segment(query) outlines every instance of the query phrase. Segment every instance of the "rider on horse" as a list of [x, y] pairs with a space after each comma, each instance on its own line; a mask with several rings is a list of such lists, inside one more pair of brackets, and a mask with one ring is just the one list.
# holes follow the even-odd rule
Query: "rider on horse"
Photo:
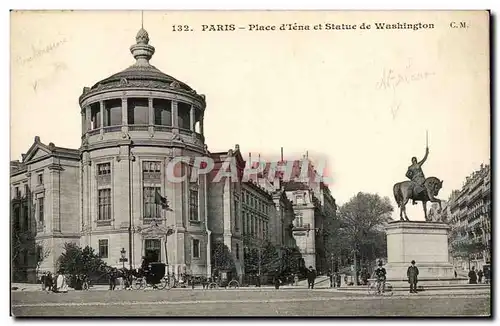
[[[416, 157], [412, 157], [412, 165], [408, 167], [406, 175], [414, 184], [414, 190], [413, 188], [414, 196], [412, 197], [417, 197], [421, 192], [425, 190], [424, 183], [426, 179], [422, 170], [422, 166], [428, 156], [429, 150], [427, 146], [425, 155], [423, 159], [418, 163]], [[413, 199], [412, 202], [415, 206], [416, 202], [415, 199]]]

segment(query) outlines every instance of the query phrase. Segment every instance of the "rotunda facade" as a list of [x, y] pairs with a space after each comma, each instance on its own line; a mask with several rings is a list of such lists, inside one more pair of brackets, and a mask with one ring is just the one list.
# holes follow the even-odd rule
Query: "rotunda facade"
[[[144, 256], [150, 261], [160, 261], [168, 264], [169, 272], [209, 275], [211, 270], [209, 255], [210, 251], [207, 224], [207, 182], [204, 175], [194, 178], [188, 178], [197, 171], [193, 164], [195, 157], [209, 155], [204, 140], [203, 120], [206, 106], [205, 97], [186, 84], [160, 71], [149, 62], [156, 50], [150, 43], [147, 31], [141, 28], [136, 37], [136, 43], [129, 48], [136, 61], [133, 65], [89, 87], [85, 87], [79, 99], [82, 119], [81, 168], [81, 221], [82, 233], [81, 244], [97, 248], [108, 264], [121, 266], [126, 259], [126, 266], [138, 268]], [[168, 177], [168, 169], [173, 167], [178, 176], [189, 176], [181, 183]], [[190, 162], [172, 163], [180, 156], [193, 158]]]

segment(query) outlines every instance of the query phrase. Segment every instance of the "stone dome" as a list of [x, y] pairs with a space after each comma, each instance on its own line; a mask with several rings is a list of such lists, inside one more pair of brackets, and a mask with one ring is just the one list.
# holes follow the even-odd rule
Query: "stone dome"
[[149, 44], [149, 37], [148, 33], [145, 29], [141, 28], [136, 35], [136, 43], [129, 48], [136, 61], [134, 64], [122, 71], [112, 75], [96, 83], [91, 87], [85, 87], [83, 93], [80, 97], [80, 103], [87, 97], [95, 93], [116, 88], [137, 88], [158, 89], [168, 91], [174, 91], [184, 93], [192, 96], [203, 103], [205, 103], [205, 96], [196, 93], [193, 88], [171, 76], [164, 73], [154, 66], [149, 63], [149, 61], [155, 52], [155, 48]]

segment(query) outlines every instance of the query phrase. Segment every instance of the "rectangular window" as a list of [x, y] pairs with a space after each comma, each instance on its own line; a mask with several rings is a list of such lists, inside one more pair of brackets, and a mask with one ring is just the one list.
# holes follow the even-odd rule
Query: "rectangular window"
[[189, 192], [190, 196], [189, 197], [189, 219], [192, 221], [199, 221], [198, 206], [198, 202], [199, 198], [197, 190], [191, 189]]
[[98, 192], [98, 206], [99, 210], [98, 215], [98, 220], [101, 221], [111, 220], [111, 189], [107, 188], [109, 189], [99, 189]]
[[104, 110], [105, 117], [104, 118], [104, 122], [105, 122], [104, 126], [117, 126], [122, 125], [122, 100], [120, 99], [117, 99], [113, 100], [109, 100], [104, 102], [105, 107]]
[[178, 127], [182, 129], [190, 129], [190, 115], [191, 105], [182, 102], [178, 102]]
[[15, 196], [16, 198], [20, 198], [21, 196], [20, 190], [19, 187], [15, 187]]
[[246, 235], [247, 231], [246, 230], [246, 224], [247, 226], [246, 219], [246, 212], [244, 211], [243, 210], [242, 217], [243, 234]]
[[39, 173], [41, 174], [38, 174], [37, 179], [38, 177], [38, 185], [43, 185], [43, 173]]
[[106, 175], [110, 175], [111, 173], [111, 165], [112, 164], [108, 163], [97, 164], [98, 174], [99, 176]]
[[29, 188], [27, 184], [25, 184], [24, 187], [24, 193], [26, 197], [28, 196], [29, 192]]
[[156, 192], [160, 193], [161, 191], [161, 187], [144, 187], [143, 190], [144, 213], [144, 218], [147, 219], [160, 218], [161, 216], [161, 206], [155, 202], [155, 194]]
[[300, 227], [304, 226], [303, 225], [303, 218], [302, 213], [296, 213], [295, 216], [295, 226]]
[[234, 224], [235, 226], [235, 230], [239, 230], [240, 226], [239, 221], [239, 202], [236, 200], [234, 200], [234, 214], [235, 220]]
[[145, 239], [145, 255], [146, 259], [150, 262], [160, 262], [161, 260], [161, 240], [159, 239]]
[[154, 99], [153, 101], [154, 113], [154, 125], [172, 126], [171, 102], [172, 101], [159, 99]]
[[193, 258], [200, 258], [200, 241], [197, 239], [193, 239]]
[[43, 197], [38, 199], [38, 219], [41, 224], [45, 223], [44, 222], [44, 199]]
[[128, 98], [128, 124], [130, 125], [134, 124], [149, 125], [149, 106], [148, 99], [136, 98]]
[[24, 224], [24, 230], [28, 231], [29, 230], [30, 230], [29, 220], [28, 211], [28, 207], [26, 204], [22, 206], [22, 208], [21, 212]]
[[108, 258], [108, 240], [106, 239], [101, 239], [98, 241], [99, 249], [99, 257], [102, 258]]
[[101, 118], [100, 105], [99, 103], [95, 103], [91, 105], [91, 116], [90, 120], [91, 124], [90, 129], [96, 129], [101, 128]]
[[143, 173], [143, 180], [146, 182], [156, 182], [154, 183], [160, 182], [161, 178], [161, 162], [157, 161], [144, 161], [142, 165]]
[[236, 259], [239, 260], [239, 245], [240, 244], [236, 243]]

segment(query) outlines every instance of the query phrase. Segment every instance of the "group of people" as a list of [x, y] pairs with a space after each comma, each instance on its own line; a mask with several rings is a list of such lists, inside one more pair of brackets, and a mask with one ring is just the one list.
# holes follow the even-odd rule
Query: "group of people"
[[328, 277], [329, 275], [330, 284], [330, 288], [339, 287], [341, 286], [341, 277], [340, 273], [336, 272], [329, 271], [327, 275]]
[[42, 290], [48, 292], [62, 293], [66, 293], [68, 291], [67, 276], [62, 273], [53, 274], [50, 272], [44, 272], [41, 276], [40, 280], [42, 285]]
[[[418, 277], [419, 272], [418, 267], [414, 264], [416, 264], [415, 260], [412, 260], [410, 265], [407, 270], [407, 276], [410, 289], [409, 290], [410, 293], [417, 293], [417, 289]], [[385, 268], [383, 266], [383, 262], [379, 260], [378, 266], [374, 274], [375, 274], [377, 289], [377, 293], [381, 293], [385, 291], [386, 277], [387, 273]]]
[[485, 276], [483, 271], [481, 268], [480, 270], [476, 272], [475, 270], [475, 266], [472, 266], [472, 267], [468, 274], [469, 282], [469, 284], [481, 284], [483, 280], [483, 276]]

